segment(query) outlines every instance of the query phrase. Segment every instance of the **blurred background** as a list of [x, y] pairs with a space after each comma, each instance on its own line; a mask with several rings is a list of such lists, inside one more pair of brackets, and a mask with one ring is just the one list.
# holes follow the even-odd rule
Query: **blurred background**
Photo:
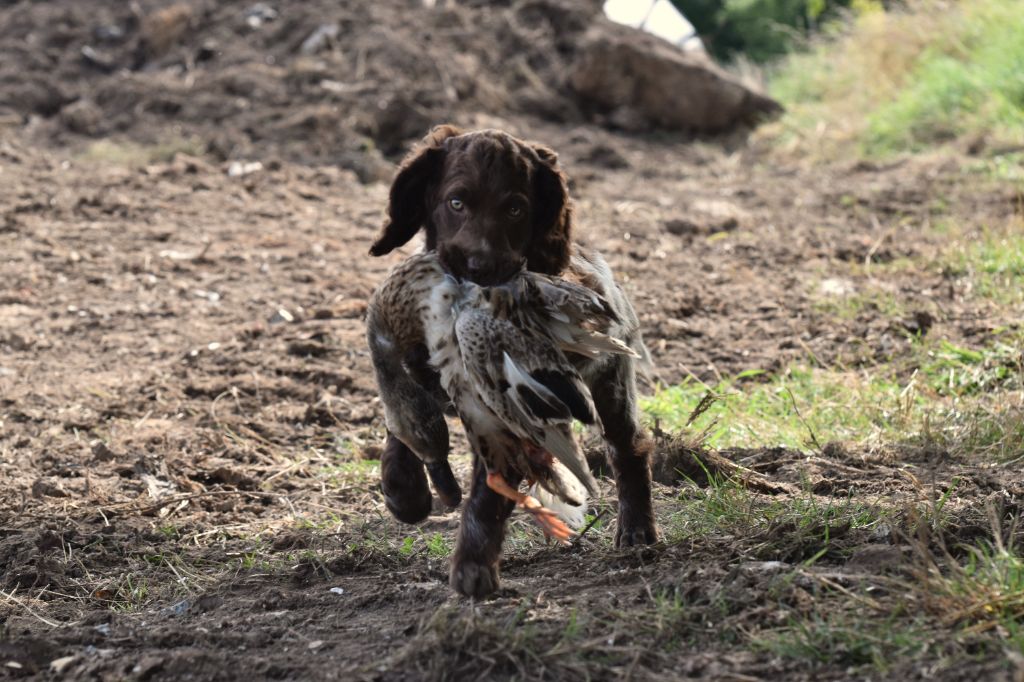
[[387, 2], [381, 3], [109, 2], [82, 0], [78, 2], [5, 2], [0, 51], [0, 125], [27, 140], [101, 151], [113, 144], [160, 145], [149, 154], [189, 151], [220, 160], [265, 155], [352, 168], [364, 180], [388, 178], [389, 162], [434, 123], [453, 119], [468, 125], [527, 117], [567, 125], [590, 123], [630, 132], [722, 133], [769, 118], [785, 104], [784, 133], [798, 135], [805, 148], [896, 152], [969, 135], [1000, 136], [1019, 144], [1020, 110], [1018, 22], [1012, 1], [986, 0], [963, 8], [957, 3], [884, 3], [878, 0], [566, 0], [558, 2]]

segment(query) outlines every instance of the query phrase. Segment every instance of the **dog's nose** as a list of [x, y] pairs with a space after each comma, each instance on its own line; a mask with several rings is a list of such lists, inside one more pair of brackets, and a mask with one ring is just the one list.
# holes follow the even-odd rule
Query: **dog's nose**
[[471, 279], [475, 279], [482, 275], [487, 273], [490, 267], [486, 259], [477, 255], [470, 255], [466, 261], [466, 266], [467, 274]]

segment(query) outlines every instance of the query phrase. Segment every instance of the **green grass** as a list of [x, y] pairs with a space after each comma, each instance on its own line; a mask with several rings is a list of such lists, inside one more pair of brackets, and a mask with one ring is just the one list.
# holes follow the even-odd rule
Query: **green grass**
[[171, 162], [178, 153], [199, 157], [205, 153], [205, 148], [199, 140], [194, 138], [171, 138], [159, 143], [146, 145], [125, 141], [117, 141], [106, 139], [94, 142], [78, 155], [84, 161], [123, 166], [144, 166], [149, 164]]
[[938, 621], [942, 628], [955, 628], [965, 640], [982, 635], [995, 634], [1005, 647], [1024, 655], [1024, 557], [1016, 546], [1003, 544], [1003, 532], [996, 522], [991, 538], [958, 549], [966, 557], [956, 562], [947, 554], [944, 558], [930, 556], [915, 582], [920, 593], [920, 601], [930, 615]]
[[820, 497], [805, 489], [798, 495], [767, 496], [752, 492], [738, 481], [720, 478], [712, 475], [706, 487], [692, 486], [683, 490], [673, 507], [675, 511], [664, 520], [666, 540], [672, 542], [700, 539], [710, 536], [727, 537], [744, 546], [746, 554], [762, 558], [804, 562], [809, 565], [836, 548], [833, 541], [853, 531], [868, 530], [884, 522], [888, 515], [885, 511], [851, 497]]
[[[760, 373], [748, 372], [710, 386], [691, 378], [676, 386], [661, 389], [640, 403], [645, 416], [661, 428], [676, 431], [686, 429], [702, 434], [703, 441], [712, 448], [782, 446], [799, 449], [820, 449], [831, 441], [850, 443], [870, 450], [896, 445], [938, 446], [960, 456], [1008, 461], [1024, 456], [1024, 363], [1021, 352], [1024, 336], [1016, 332], [980, 348], [968, 348], [940, 339], [912, 340], [911, 356], [897, 364], [873, 367], [865, 371], [796, 366], [763, 382]], [[710, 407], [691, 420], [693, 410], [708, 393], [715, 398]]]
[[783, 142], [811, 146], [828, 155], [845, 155], [852, 151], [879, 157], [924, 150], [967, 136], [986, 136], [991, 146], [1017, 145], [1024, 141], [1024, 43], [1018, 37], [1024, 33], [1024, 16], [1018, 0], [975, 0], [957, 3], [915, 0], [904, 9], [862, 14], [854, 23], [804, 53], [791, 56], [779, 66], [770, 83], [771, 92], [787, 107], [788, 113], [774, 129]]
[[899, 297], [890, 292], [877, 289], [858, 291], [843, 295], [816, 296], [815, 309], [842, 320], [854, 320], [866, 313], [883, 315], [890, 318], [902, 317], [907, 314], [906, 307]]
[[1022, 355], [1019, 336], [1013, 336], [1009, 342], [999, 341], [983, 349], [972, 349], [956, 345], [944, 340], [939, 342], [935, 348], [926, 353], [927, 359], [922, 367], [922, 373], [926, 378], [931, 389], [940, 395], [949, 396], [972, 396], [1008, 387], [1020, 386]]
[[446, 559], [450, 554], [453, 548], [448, 538], [438, 532], [430, 535], [421, 532], [416, 536], [408, 536], [403, 539], [397, 550], [399, 555], [405, 558], [409, 558], [421, 552], [434, 559]]
[[1004, 305], [1011, 306], [1024, 304], [1024, 227], [1018, 219], [999, 229], [983, 229], [975, 234], [969, 234], [954, 241], [950, 246], [944, 258], [946, 267], [952, 275], [969, 279], [973, 295]]
[[832, 664], [857, 667], [869, 665], [880, 672], [886, 672], [895, 664], [919, 656], [927, 651], [931, 637], [925, 630], [896, 617], [872, 618], [863, 613], [828, 615], [817, 612], [803, 618], [791, 618], [787, 625], [754, 639], [755, 648], [769, 651], [785, 658], [809, 660], [818, 664]]
[[893, 380], [858, 372], [842, 372], [806, 367], [794, 367], [766, 382], [749, 382], [750, 375], [723, 380], [712, 387], [691, 379], [673, 387], [665, 388], [642, 401], [643, 412], [663, 428], [677, 430], [685, 428], [691, 411], [709, 390], [717, 397], [715, 403], [694, 421], [690, 428], [707, 432], [706, 443], [712, 447], [762, 447], [783, 446], [801, 449], [830, 441], [865, 441], [902, 429], [911, 409], [903, 386]]

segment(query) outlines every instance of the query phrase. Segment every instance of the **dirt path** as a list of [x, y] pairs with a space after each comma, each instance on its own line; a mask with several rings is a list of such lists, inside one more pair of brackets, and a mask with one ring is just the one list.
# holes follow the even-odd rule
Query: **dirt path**
[[[382, 506], [372, 459], [383, 427], [362, 335], [365, 300], [390, 263], [365, 256], [385, 203], [386, 185], [363, 185], [348, 171], [278, 163], [236, 179], [217, 166], [185, 156], [139, 169], [38, 150], [9, 138], [0, 142], [0, 601], [2, 675], [84, 679], [458, 679], [487, 676], [559, 679], [842, 678], [845, 665], [814, 666], [750, 645], [758, 633], [830, 603], [840, 589], [870, 586], [881, 600], [910, 565], [891, 525], [836, 523], [828, 553], [817, 557], [821, 534], [782, 525], [762, 536], [693, 536], [683, 532], [695, 498], [715, 491], [659, 486], [657, 509], [671, 541], [637, 553], [611, 550], [610, 512], [572, 549], [545, 548], [523, 520], [514, 521], [502, 591], [490, 602], [472, 606], [449, 594], [446, 559], [458, 517], [440, 512], [417, 530], [392, 522]], [[709, 146], [617, 137], [595, 129], [534, 126], [528, 134], [556, 146], [572, 175], [580, 216], [579, 237], [603, 250], [633, 295], [663, 381], [733, 375], [749, 368], [779, 369], [791, 361], [863, 364], [903, 352], [905, 319], [879, 308], [838, 317], [821, 306], [823, 280], [864, 281], [860, 263], [929, 258], [944, 246], [935, 221], [998, 219], [1015, 211], [1012, 193], [966, 177], [955, 160], [917, 160], [885, 167], [780, 168], [747, 152], [730, 154]], [[850, 497], [892, 510], [957, 485], [950, 507], [965, 538], [985, 524], [984, 502], [1022, 495], [1019, 480], [953, 462], [887, 462], [835, 449], [823, 455], [771, 450], [731, 454], [772, 484], [749, 494], [756, 505], [801, 495], [822, 503]], [[990, 311], [961, 305], [955, 285], [892, 268], [881, 283], [913, 301], [950, 338], [976, 338], [1000, 323]], [[1003, 663], [983, 657], [942, 664], [943, 678], [1006, 675]], [[910, 665], [889, 672], [915, 677], [923, 671]], [[613, 511], [608, 489], [594, 509]]]

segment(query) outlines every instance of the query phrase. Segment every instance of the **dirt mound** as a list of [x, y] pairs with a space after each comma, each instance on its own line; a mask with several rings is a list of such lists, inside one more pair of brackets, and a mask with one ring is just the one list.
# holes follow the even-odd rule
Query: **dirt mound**
[[[82, 0], [72, 3], [17, 2], [0, 13], [0, 125], [23, 126], [30, 139], [60, 145], [116, 135], [147, 144], [172, 144], [221, 159], [276, 156], [298, 162], [333, 163], [356, 170], [364, 181], [391, 174], [383, 158], [396, 156], [433, 124], [450, 120], [472, 125], [494, 123], [493, 116], [522, 116], [554, 122], [579, 122], [608, 112], [594, 111], [593, 89], [612, 90], [591, 67], [590, 89], [578, 93], [568, 82], [574, 59], [583, 59], [584, 34], [615, 33], [617, 44], [632, 37], [635, 50], [653, 50], [652, 38], [606, 21], [593, 0], [521, 0], [517, 2], [430, 3], [401, 0], [375, 0], [254, 3], [250, 0], [118, 3]], [[731, 90], [721, 102], [737, 103], [743, 87], [715, 76]], [[652, 126], [673, 124], [661, 114], [648, 118]], [[630, 76], [603, 69], [600, 73], [619, 81]], [[685, 128], [698, 130], [691, 115]], [[724, 121], [740, 118], [726, 111]]]

